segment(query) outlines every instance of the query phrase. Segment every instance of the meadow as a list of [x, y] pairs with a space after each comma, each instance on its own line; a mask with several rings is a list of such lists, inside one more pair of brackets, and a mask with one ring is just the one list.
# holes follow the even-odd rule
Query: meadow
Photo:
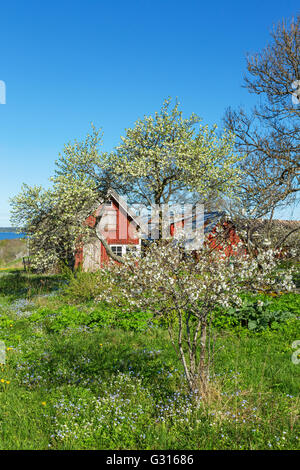
[[[23, 266], [22, 259], [26, 255], [27, 251], [27, 247], [26, 240], [21, 238], [16, 238], [18, 236], [14, 233], [9, 234], [0, 232], [0, 270], [8, 267], [11, 268], [20, 268]], [[15, 238], [9, 239], [6, 235], [11, 235], [15, 237]], [[1, 236], [6, 237], [3, 240]]]
[[[55, 450], [78, 449], [229, 449], [233, 450], [278, 449], [300, 449], [299, 410], [300, 363], [291, 360], [294, 350], [291, 343], [300, 339], [299, 314], [300, 308], [299, 293], [285, 293], [259, 296], [268, 301], [266, 311], [260, 311], [256, 299], [248, 297], [242, 312], [216, 312], [213, 326], [215, 359], [206, 396], [197, 400], [187, 389], [182, 367], [169, 341], [166, 325], [143, 312], [124, 312], [94, 300], [98, 289], [97, 274], [81, 274], [77, 277], [66, 275], [41, 275], [24, 273], [20, 270], [8, 268], [0, 270], [0, 341], [5, 343], [6, 361], [0, 368], [0, 449], [44, 449]], [[255, 321], [264, 315], [264, 322]]]

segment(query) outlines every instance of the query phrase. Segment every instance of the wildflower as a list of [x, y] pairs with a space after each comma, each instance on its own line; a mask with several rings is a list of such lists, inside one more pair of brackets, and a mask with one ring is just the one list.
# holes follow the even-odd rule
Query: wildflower
[[10, 384], [10, 381], [6, 381], [6, 384]]
[[40, 403], [44, 406], [46, 406], [46, 402], [44, 401]]
[[1, 379], [1, 383], [5, 383], [5, 380], [3, 379]]

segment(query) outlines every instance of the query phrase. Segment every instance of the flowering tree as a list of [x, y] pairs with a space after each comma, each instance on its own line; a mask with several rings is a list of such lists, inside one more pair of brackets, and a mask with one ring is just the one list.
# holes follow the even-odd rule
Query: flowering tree
[[210, 249], [209, 244], [203, 245], [198, 262], [173, 241], [158, 242], [150, 247], [145, 256], [136, 263], [130, 257], [124, 265], [112, 265], [103, 275], [110, 279], [99, 299], [120, 304], [127, 301], [133, 306], [151, 312], [157, 316], [162, 316], [167, 322], [171, 342], [183, 365], [186, 379], [190, 390], [194, 392], [205, 393], [209, 376], [209, 367], [211, 360], [208, 345], [211, 339], [211, 323], [213, 312], [218, 305], [225, 308], [231, 305], [240, 305], [241, 301], [239, 295], [242, 290], [255, 292], [259, 289], [275, 286], [283, 290], [289, 290], [293, 287], [291, 273], [279, 274], [276, 270], [277, 262], [274, 251], [266, 249], [258, 254], [255, 259], [245, 254], [230, 259], [217, 252]]
[[238, 172], [235, 164], [242, 158], [233, 153], [234, 138], [233, 133], [225, 131], [220, 137], [217, 135], [216, 126], [210, 129], [199, 124], [200, 118], [195, 113], [184, 119], [177, 103], [171, 109], [171, 99], [166, 99], [163, 104], [160, 111], [153, 116], [147, 116], [136, 122], [133, 128], [126, 130], [126, 137], [121, 137], [122, 143], [116, 148], [117, 164], [114, 172], [123, 180], [137, 183], [135, 190], [140, 200], [149, 205], [167, 203], [174, 201], [179, 202], [182, 192], [193, 191], [203, 196], [213, 192], [218, 194], [233, 188], [238, 181]]
[[[216, 195], [229, 192], [236, 186], [239, 175], [236, 164], [240, 158], [233, 153], [233, 135], [228, 131], [218, 138], [215, 127], [209, 130], [207, 126], [197, 126], [200, 118], [194, 114], [184, 120], [177, 104], [170, 110], [170, 100], [166, 100], [159, 113], [155, 113], [155, 117], [149, 116], [136, 123], [133, 129], [129, 129], [120, 146], [112, 153], [100, 152], [99, 147], [102, 137], [101, 132], [93, 127], [91, 133], [81, 142], [76, 141], [65, 145], [64, 150], [56, 162], [56, 170], [52, 179], [53, 185], [48, 191], [40, 187], [24, 186], [19, 194], [12, 201], [12, 223], [24, 229], [30, 238], [31, 254], [34, 265], [42, 269], [51, 268], [59, 259], [71, 267], [74, 263], [74, 254], [78, 240], [83, 240], [86, 235], [98, 237], [105, 248], [109, 256], [122, 263], [123, 259], [112, 253], [109, 246], [97, 230], [91, 233], [91, 229], [83, 224], [82, 214], [88, 214], [95, 201], [104, 199], [109, 187], [129, 196], [129, 202], [142, 202], [150, 206], [178, 202], [183, 193], [197, 194], [197, 198], [207, 196], [211, 191]], [[159, 238], [162, 238], [162, 212], [159, 208]]]
[[51, 270], [61, 263], [72, 269], [74, 264], [74, 254], [79, 240], [87, 239], [92, 235], [90, 230], [83, 222], [84, 218], [92, 203], [96, 201], [97, 195], [85, 181], [76, 181], [72, 182], [60, 176], [51, 189], [45, 190], [41, 187], [23, 185], [22, 190], [11, 202], [12, 208], [12, 220], [15, 225], [22, 228], [29, 240], [29, 251], [32, 268], [39, 270]]
[[[113, 178], [109, 166], [105, 163], [107, 159], [107, 153], [100, 153], [99, 148], [102, 138], [101, 133], [92, 126], [93, 132], [87, 135], [83, 141], [66, 144], [56, 163], [56, 170], [54, 176], [50, 179], [52, 186], [46, 190], [40, 186], [31, 187], [24, 184], [19, 194], [11, 199], [12, 224], [18, 227], [27, 234], [29, 241], [29, 252], [32, 267], [39, 270], [51, 270], [61, 263], [73, 269], [75, 252], [78, 247], [78, 241], [83, 242], [96, 237], [96, 233], [88, 226], [84, 222], [96, 202], [104, 198], [108, 189], [111, 185]], [[96, 185], [93, 167], [98, 162], [97, 183]]]
[[149, 115], [137, 121], [132, 128], [126, 130], [126, 136], [121, 138], [121, 144], [111, 153], [97, 151], [97, 144], [101, 139], [100, 132], [93, 127], [93, 131], [83, 143], [77, 142], [65, 146], [64, 153], [57, 162], [56, 175], [63, 175], [75, 179], [83, 175], [90, 178], [94, 182], [94, 186], [103, 188], [108, 180], [111, 187], [118, 191], [128, 195], [130, 203], [141, 202], [148, 206], [179, 201], [183, 194], [195, 192], [203, 198], [213, 192], [214, 195], [234, 190], [239, 178], [237, 164], [243, 157], [234, 153], [234, 135], [229, 131], [224, 131], [222, 135], [218, 136], [216, 125], [211, 128], [200, 124], [200, 117], [194, 113], [187, 118], [183, 118], [178, 102], [171, 108], [171, 99], [166, 99], [159, 112], [155, 112], [154, 116]]
[[[206, 126], [200, 124], [200, 117], [194, 114], [184, 119], [177, 103], [171, 108], [171, 99], [166, 99], [159, 112], [155, 112], [154, 116], [146, 116], [136, 122], [132, 128], [126, 130], [126, 136], [121, 138], [121, 143], [112, 153], [101, 153], [94, 151], [83, 151], [77, 144], [67, 146], [63, 157], [58, 161], [56, 173], [66, 175], [73, 179], [83, 174], [93, 180], [95, 188], [104, 187], [105, 181], [109, 181], [112, 187], [123, 195], [127, 195], [129, 203], [141, 203], [149, 207], [160, 206], [164, 204], [192, 201], [198, 202], [211, 197], [215, 198], [222, 194], [226, 194], [235, 191], [239, 178], [239, 171], [236, 164], [243, 158], [233, 152], [234, 136], [229, 130], [219, 136], [215, 125], [210, 129]], [[158, 238], [162, 238], [162, 215], [159, 211], [160, 230]], [[93, 135], [98, 132], [93, 128]]]

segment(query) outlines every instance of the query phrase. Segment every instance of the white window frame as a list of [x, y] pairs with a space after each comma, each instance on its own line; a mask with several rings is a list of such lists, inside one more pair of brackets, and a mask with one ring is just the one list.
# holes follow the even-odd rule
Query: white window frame
[[134, 250], [137, 256], [140, 256], [141, 249], [141, 245], [139, 244], [127, 244], [129, 245], [125, 245], [125, 254], [127, 254], [127, 248], [133, 248], [136, 250]]
[[111, 247], [109, 248], [117, 247], [115, 248], [121, 247], [122, 249], [122, 257], [126, 256], [127, 252], [127, 247], [132, 248], [136, 248], [137, 255], [139, 256], [140, 254], [141, 249], [141, 245], [139, 244], [127, 244], [122, 245], [118, 244], [113, 244], [109, 246]]
[[[112, 250], [113, 252], [113, 248], [121, 248], [121, 255], [123, 258], [126, 253], [126, 248], [124, 251], [124, 247], [127, 245], [122, 245], [112, 244], [114, 245], [110, 245], [110, 247]], [[116, 254], [117, 256], [121, 256], [117, 253], [117, 252], [113, 254]]]

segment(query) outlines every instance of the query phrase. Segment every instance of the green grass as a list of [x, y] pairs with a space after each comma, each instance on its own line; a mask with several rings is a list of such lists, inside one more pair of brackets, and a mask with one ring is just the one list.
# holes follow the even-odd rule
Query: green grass
[[[214, 330], [214, 347], [217, 352], [207, 396], [197, 403], [186, 388], [182, 368], [170, 344], [166, 329], [151, 323], [146, 330], [139, 326], [148, 322], [136, 313], [133, 319], [120, 323], [122, 312], [112, 312], [104, 305], [97, 304], [90, 300], [71, 304], [70, 297], [63, 294], [64, 279], [57, 276], [26, 275], [20, 272], [5, 272], [0, 275], [0, 340], [5, 341], [7, 361], [0, 371], [0, 449], [247, 449], [299, 449], [299, 407], [300, 365], [291, 361], [293, 341], [300, 340], [299, 321], [294, 319], [280, 324], [276, 330], [268, 329], [257, 334], [241, 327]], [[273, 302], [295, 305], [299, 301], [296, 293], [274, 298]], [[99, 319], [94, 322], [87, 321], [93, 314]]]
[[27, 249], [27, 245], [26, 240], [22, 239], [6, 239], [4, 240], [0, 240], [0, 268], [21, 268], [23, 264], [21, 259], [26, 255]]

